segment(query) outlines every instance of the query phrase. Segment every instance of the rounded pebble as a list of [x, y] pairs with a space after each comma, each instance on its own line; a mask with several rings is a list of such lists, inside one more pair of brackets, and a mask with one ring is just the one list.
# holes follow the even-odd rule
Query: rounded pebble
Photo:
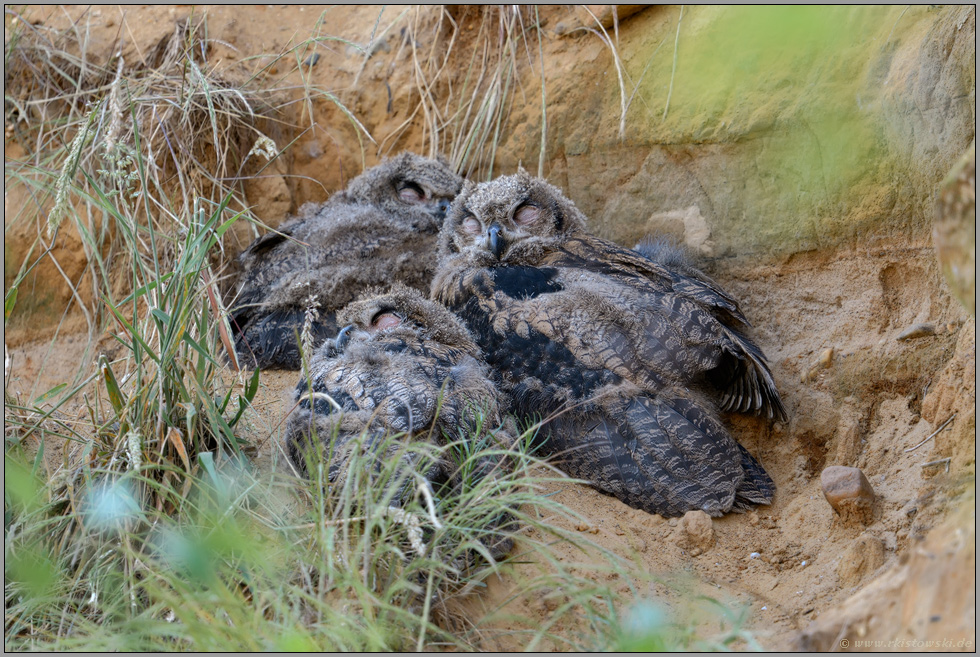
[[896, 339], [899, 341], [905, 341], [913, 339], [935, 335], [937, 332], [935, 325], [930, 323], [919, 323], [908, 327], [899, 334]]

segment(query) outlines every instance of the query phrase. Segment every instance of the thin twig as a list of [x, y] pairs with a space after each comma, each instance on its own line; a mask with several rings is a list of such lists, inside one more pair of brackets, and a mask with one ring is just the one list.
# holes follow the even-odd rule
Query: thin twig
[[547, 102], [545, 76], [543, 51], [541, 29], [541, 24], [537, 5], [535, 9], [536, 26], [539, 44], [539, 54], [541, 69], [541, 94], [542, 98], [541, 121], [541, 141], [539, 153], [538, 171], [537, 176], [543, 178], [544, 176], [544, 167], [546, 152], [547, 126], [547, 114], [546, 110]]
[[[664, 37], [653, 52], [647, 62], [639, 77], [634, 85], [634, 88], [627, 102], [626, 107], [627, 111], [628, 111], [640, 88], [641, 83], [660, 48], [668, 37]], [[641, 95], [641, 100], [646, 104], [642, 96]]]
[[896, 27], [899, 22], [912, 5], [907, 5], [900, 15], [896, 20], [891, 29], [888, 36], [881, 47], [884, 48], [890, 41]]
[[931, 434], [919, 443], [913, 447], [904, 450], [905, 454], [911, 452], [917, 449], [934, 437], [948, 426], [953, 420], [957, 414], [955, 413], [947, 419], [942, 425]]
[[[351, 85], [352, 88], [357, 88], [358, 83], [361, 75], [365, 69], [374, 49], [375, 44], [375, 40], [382, 15], [385, 9], [383, 4], [374, 24], [367, 46], [364, 50], [364, 57]], [[322, 14], [321, 19], [322, 22]]]
[[675, 39], [675, 46], [673, 60], [672, 71], [669, 86], [667, 99], [665, 105], [662, 121], [666, 121], [676, 70], [680, 29], [682, 17], [683, 17], [684, 5], [681, 5], [676, 34]]
[[218, 325], [220, 339], [228, 357], [230, 365], [235, 372], [240, 372], [241, 370], [237, 359], [237, 355], [230, 339], [227, 323], [228, 323], [227, 314], [223, 313], [216, 294], [213, 288], [213, 280], [211, 276], [210, 267], [208, 267], [206, 271], [202, 271], [201, 275], [207, 296]]
[[951, 457], [947, 457], [942, 459], [921, 464], [920, 465], [922, 468], [936, 465], [945, 464], [945, 472], [949, 473], [949, 466], [951, 461]]
[[627, 112], [626, 93], [622, 67], [617, 47], [597, 16], [586, 5], [582, 5], [597, 24], [601, 33], [591, 28], [585, 28], [600, 36], [609, 48], [613, 57], [613, 62], [616, 69], [620, 91], [621, 110], [619, 134], [621, 140], [625, 138], [626, 110]]

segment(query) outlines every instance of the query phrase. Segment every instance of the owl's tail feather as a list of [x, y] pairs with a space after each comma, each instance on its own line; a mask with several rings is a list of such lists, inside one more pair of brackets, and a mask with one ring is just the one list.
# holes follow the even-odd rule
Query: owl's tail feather
[[762, 351], [753, 341], [736, 330], [726, 327], [726, 333], [736, 347], [722, 367], [729, 378], [722, 386], [723, 392], [720, 405], [721, 410], [746, 413], [764, 413], [768, 418], [786, 422], [788, 415], [777, 390], [770, 368]]
[[[305, 309], [278, 309], [262, 314], [235, 313], [230, 320], [235, 338], [235, 347], [242, 365], [250, 368], [297, 370], [301, 369], [302, 362], [298, 339], [303, 330], [306, 319]], [[311, 343], [315, 350], [326, 338], [335, 336], [338, 331], [333, 313], [329, 313], [310, 323]]]
[[715, 517], [748, 503], [764, 503], [771, 499], [772, 482], [761, 468], [728, 433], [707, 404], [684, 391], [669, 391], [652, 397], [613, 394], [597, 401], [594, 412], [573, 416], [569, 412], [553, 422], [550, 441], [564, 468], [570, 475], [587, 480], [598, 489], [615, 496], [633, 507], [665, 516], [677, 516], [698, 508]]
[[741, 464], [745, 475], [737, 488], [735, 500], [732, 510], [737, 511], [747, 511], [757, 504], [767, 504], [771, 503], [775, 490], [775, 484], [759, 462], [740, 444], [736, 443], [741, 453]]

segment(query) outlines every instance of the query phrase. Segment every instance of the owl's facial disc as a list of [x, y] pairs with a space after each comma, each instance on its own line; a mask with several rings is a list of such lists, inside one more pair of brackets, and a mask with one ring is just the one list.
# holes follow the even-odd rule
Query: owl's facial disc
[[514, 223], [519, 226], [526, 227], [534, 226], [542, 219], [545, 213], [540, 207], [532, 203], [526, 202], [517, 208], [513, 215]]
[[401, 326], [404, 320], [401, 315], [390, 309], [382, 309], [373, 316], [368, 326], [361, 328], [356, 324], [350, 324], [341, 329], [332, 343], [332, 355], [336, 356], [344, 353], [346, 348], [353, 342], [361, 342], [368, 341], [375, 335]]
[[443, 197], [428, 193], [422, 186], [409, 180], [403, 180], [395, 184], [398, 200], [409, 205], [421, 205], [428, 212], [440, 221], [444, 219], [451, 204], [451, 198]]
[[369, 330], [373, 331], [379, 331], [396, 327], [402, 323], [403, 319], [402, 317], [395, 313], [390, 311], [386, 311], [377, 314], [372, 321]]
[[476, 218], [471, 215], [464, 219], [461, 225], [464, 232], [469, 235], [479, 235], [482, 230], [482, 225]]
[[461, 231], [464, 237], [464, 241], [476, 248], [477, 252], [492, 256], [492, 260], [497, 263], [503, 261], [513, 238], [510, 232], [498, 221], [492, 221], [485, 229], [482, 222], [471, 216], [463, 220], [461, 227]]
[[396, 183], [396, 189], [399, 199], [404, 202], [412, 205], [425, 202], [426, 198], [425, 191], [419, 185], [410, 181], [404, 180]]

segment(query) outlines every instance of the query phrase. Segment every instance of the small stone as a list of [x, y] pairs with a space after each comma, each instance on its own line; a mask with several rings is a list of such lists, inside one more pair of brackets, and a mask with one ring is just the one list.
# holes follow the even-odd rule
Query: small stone
[[553, 612], [562, 604], [568, 601], [568, 596], [563, 594], [563, 590], [560, 588], [556, 590], [545, 589], [539, 593], [538, 603], [540, 607], [549, 612]]
[[833, 362], [835, 351], [832, 347], [823, 350], [817, 358], [811, 364], [808, 370], [801, 380], [804, 382], [814, 379], [819, 371], [830, 368]]
[[875, 537], [864, 535], [855, 540], [843, 553], [837, 566], [837, 570], [841, 587], [848, 587], [856, 586], [867, 576], [879, 568], [884, 562], [885, 549], [883, 543]]
[[861, 470], [857, 468], [844, 466], [830, 466], [821, 473], [821, 486], [826, 499], [841, 518], [845, 521], [856, 519], [866, 524], [872, 520], [875, 497], [875, 492], [867, 478]]
[[694, 556], [702, 554], [714, 544], [714, 535], [711, 517], [702, 510], [688, 511], [678, 522], [676, 543], [680, 548], [689, 550]]
[[752, 552], [749, 556], [750, 559], [756, 559], [760, 558], [761, 554], [758, 552]]
[[935, 335], [937, 332], [935, 325], [930, 323], [919, 323], [908, 327], [898, 335], [896, 339], [899, 341], [904, 341]]

